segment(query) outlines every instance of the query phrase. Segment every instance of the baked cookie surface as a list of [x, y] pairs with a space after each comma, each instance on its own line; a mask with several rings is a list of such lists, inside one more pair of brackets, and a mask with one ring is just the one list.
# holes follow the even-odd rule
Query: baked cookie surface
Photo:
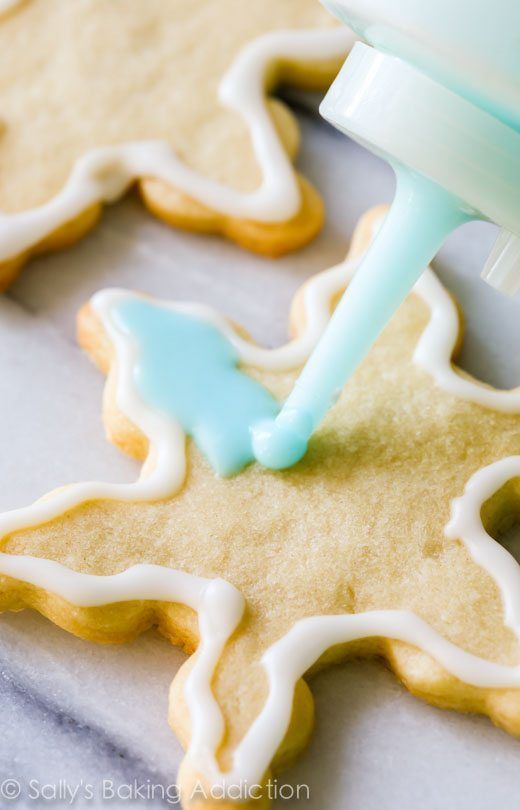
[[267, 99], [266, 94], [281, 81], [309, 88], [326, 87], [346, 54], [350, 38], [314, 0], [271, 0], [247, 5], [237, 0], [162, 0], [113, 2], [109, 0], [20, 0], [0, 10], [0, 282], [6, 285], [29, 253], [70, 243], [95, 223], [101, 204], [117, 198], [136, 180], [147, 207], [172, 224], [207, 232], [222, 232], [250, 249], [275, 255], [305, 243], [320, 229], [323, 213], [320, 197], [303, 178], [298, 178], [290, 162], [298, 148], [298, 127], [284, 103]]
[[[282, 400], [329, 316], [331, 305], [347, 282], [354, 263], [346, 264], [313, 279], [297, 299], [293, 312], [294, 342], [272, 352], [255, 347], [208, 310], [160, 305], [123, 291], [102, 292], [84, 309], [80, 319], [80, 342], [109, 374], [104, 415], [111, 438], [127, 452], [147, 460], [137, 485], [80, 484], [57, 492], [26, 509], [2, 516], [2, 604], [4, 608], [34, 607], [76, 634], [99, 641], [122, 641], [154, 623], [174, 642], [198, 650], [177, 676], [172, 689], [172, 722], [189, 752], [180, 777], [186, 806], [199, 778], [207, 788], [225, 777], [228, 784], [263, 782], [268, 767], [286, 765], [308, 739], [312, 718], [312, 700], [300, 677], [312, 666], [354, 655], [382, 654], [411, 691], [438, 705], [483, 712], [512, 733], [520, 732], [519, 573], [515, 562], [490, 535], [518, 518], [520, 471], [519, 391], [499, 392], [475, 382], [449, 364], [459, 333], [456, 308], [429, 270], [396, 315], [315, 436], [305, 459], [293, 469], [275, 474], [251, 464], [233, 477], [217, 477], [206, 457], [210, 455], [203, 422], [186, 426], [196, 439], [186, 442], [178, 422], [187, 420], [177, 399], [178, 420], [172, 419], [165, 401], [157, 409], [158, 391], [143, 384], [149, 346], [121, 308], [130, 302], [211, 324], [238, 354], [239, 372]], [[365, 248], [381, 213], [369, 216], [356, 234], [353, 255]], [[199, 383], [210, 402], [209, 373], [202, 368]], [[233, 361], [215, 352], [212, 367]]]

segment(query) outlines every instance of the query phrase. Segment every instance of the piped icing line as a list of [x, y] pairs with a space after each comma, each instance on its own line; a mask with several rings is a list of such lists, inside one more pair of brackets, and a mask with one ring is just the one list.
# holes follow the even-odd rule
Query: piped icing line
[[297, 622], [289, 632], [267, 650], [262, 659], [268, 680], [268, 696], [262, 709], [233, 755], [233, 772], [226, 773], [221, 781], [226, 788], [240, 781], [255, 784], [267, 769], [289, 726], [296, 683], [323, 654], [334, 645], [375, 638], [381, 638], [405, 642], [429, 655], [448, 672], [466, 684], [486, 688], [520, 688], [520, 667], [495, 664], [465, 651], [450, 642], [414, 613], [404, 610], [381, 610], [348, 615], [314, 616]]
[[113, 345], [117, 358], [117, 404], [120, 410], [139, 428], [149, 441], [149, 452], [139, 480], [129, 483], [85, 482], [69, 485], [54, 492], [28, 506], [0, 514], [0, 537], [7, 535], [23, 527], [27, 528], [45, 523], [83, 503], [104, 499], [130, 501], [153, 501], [169, 497], [181, 487], [185, 477], [186, 466], [184, 433], [177, 422], [147, 408], [136, 394], [133, 382], [133, 370], [136, 360], [136, 347], [132, 341], [127, 340], [106, 315], [114, 299], [114, 295], [106, 294], [95, 297], [92, 304], [103, 321], [104, 327]]
[[[211, 691], [211, 678], [226, 642], [240, 621], [245, 601], [235, 588], [222, 580], [207, 580], [160, 566], [139, 565], [111, 577], [77, 573], [56, 562], [40, 558], [0, 553], [0, 573], [55, 593], [73, 604], [89, 606], [137, 599], [184, 603], [198, 612], [201, 643], [184, 689], [192, 721], [192, 738], [187, 755], [216, 783], [232, 785], [239, 779], [259, 782], [288, 728], [295, 682], [330, 645], [375, 636], [405, 641], [433, 656], [446, 670], [468, 684], [488, 688], [520, 687], [520, 667], [496, 664], [473, 655], [455, 646], [417, 616], [407, 611], [375, 611], [362, 614], [311, 617], [297, 622], [288, 633], [268, 649], [263, 658], [269, 689], [265, 705], [234, 753], [232, 770], [222, 774], [215, 755], [224, 730], [223, 719]], [[114, 323], [113, 313], [121, 299], [133, 294], [120, 290], [109, 290], [96, 294], [90, 302], [114, 347], [116, 363], [116, 399], [118, 407], [148, 438], [150, 449], [142, 477], [134, 484], [83, 483], [60, 490], [28, 507], [0, 515], [0, 537], [48, 521], [84, 502], [98, 499], [151, 500], [170, 496], [181, 486], [185, 475], [185, 440], [179, 424], [145, 406], [136, 392], [133, 380], [137, 347]], [[462, 540], [478, 564], [492, 576], [501, 592], [508, 623], [518, 637], [520, 614], [518, 594], [518, 565], [484, 530], [480, 517], [480, 505], [507, 481], [520, 475], [520, 458], [510, 457], [479, 471], [469, 482], [464, 495], [454, 501], [452, 518], [445, 531], [448, 537]], [[178, 311], [210, 320], [228, 336], [245, 364], [276, 370], [293, 367], [302, 362], [328, 322], [332, 297], [347, 283], [361, 259], [340, 264], [308, 283], [305, 292], [306, 327], [301, 337], [273, 351], [254, 346], [236, 334], [230, 325], [207, 307], [182, 304], [164, 304]], [[414, 289], [436, 315], [425, 330], [435, 330], [447, 351], [438, 354], [436, 362], [448, 365], [452, 347], [442, 331], [453, 302], [429, 269]], [[479, 402], [480, 385], [476, 382], [464, 388], [464, 397]], [[507, 410], [501, 397], [491, 406]], [[433, 375], [441, 386], [447, 377]], [[212, 604], [206, 611], [206, 599]]]
[[469, 552], [477, 564], [492, 574], [501, 591], [504, 607], [504, 622], [520, 640], [520, 567], [510, 553], [487, 533], [482, 523], [481, 514], [482, 505], [508, 482], [520, 477], [520, 454], [506, 458], [484, 468], [475, 473], [467, 484], [463, 495], [453, 500], [450, 520], [445, 529], [445, 536], [450, 539], [462, 538]]
[[225, 646], [241, 619], [245, 605], [244, 597], [234, 586], [222, 579], [208, 579], [158, 565], [142, 564], [133, 566], [118, 574], [102, 576], [79, 573], [55, 561], [23, 555], [11, 555], [0, 552], [0, 573], [54, 594], [79, 607], [92, 607], [136, 600], [184, 604], [198, 613], [199, 642], [194, 657], [194, 664], [185, 684], [185, 696], [192, 723], [192, 732], [189, 750], [190, 756], [209, 773], [220, 774], [214, 754], [224, 734], [224, 720], [211, 688], [212, 677]]
[[456, 397], [474, 402], [488, 408], [504, 412], [515, 413], [520, 411], [520, 386], [509, 390], [497, 390], [464, 376], [453, 368], [451, 359], [459, 331], [459, 320], [456, 305], [447, 291], [440, 282], [432, 270], [427, 269], [413, 289], [430, 308], [430, 319], [417, 344], [414, 353], [414, 362], [432, 377], [439, 386]]
[[185, 164], [165, 141], [143, 141], [93, 149], [77, 160], [62, 190], [43, 205], [17, 213], [0, 215], [0, 261], [20, 255], [64, 224], [99, 202], [112, 202], [119, 198], [134, 181], [144, 177], [161, 179], [217, 212], [241, 219], [250, 219], [260, 222], [276, 222], [288, 220], [297, 213], [300, 205], [300, 194], [294, 170], [277, 133], [267, 107], [264, 81], [267, 67], [281, 58], [307, 61], [340, 58], [346, 54], [354, 41], [354, 35], [342, 26], [319, 30], [286, 30], [269, 33], [246, 45], [223, 78], [219, 88], [219, 97], [223, 104], [241, 116], [249, 132], [263, 180], [257, 190], [249, 193], [240, 192], [205, 177]]

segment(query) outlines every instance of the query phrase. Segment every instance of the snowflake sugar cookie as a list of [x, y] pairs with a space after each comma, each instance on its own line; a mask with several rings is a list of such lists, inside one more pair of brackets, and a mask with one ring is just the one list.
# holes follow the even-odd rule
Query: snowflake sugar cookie
[[427, 270], [371, 351], [312, 440], [306, 457], [292, 469], [273, 473], [251, 463], [249, 423], [276, 410], [329, 319], [332, 308], [383, 215], [381, 210], [368, 214], [358, 229], [349, 261], [310, 280], [296, 300], [292, 320], [294, 339], [283, 347], [270, 351], [252, 344], [223, 319], [205, 307], [165, 304], [120, 289], [98, 293], [79, 315], [80, 342], [108, 375], [104, 415], [110, 438], [125, 451], [144, 460], [143, 474], [135, 484], [84, 483], [65, 487], [28, 507], [0, 516], [1, 605], [5, 610], [31, 606], [76, 635], [99, 641], [125, 641], [152, 625], [192, 654], [175, 678], [171, 692], [169, 717], [187, 752], [179, 777], [185, 807], [209, 807], [213, 788], [234, 797], [239, 784], [247, 801], [257, 795], [272, 770], [287, 765], [308, 741], [312, 725], [312, 698], [303, 676], [315, 667], [354, 656], [382, 655], [411, 692], [439, 706], [484, 713], [512, 734], [520, 734], [520, 568], [491, 534], [514, 522], [520, 501], [520, 390], [497, 391], [474, 380], [451, 364], [451, 355], [460, 333], [456, 307], [431, 270]]

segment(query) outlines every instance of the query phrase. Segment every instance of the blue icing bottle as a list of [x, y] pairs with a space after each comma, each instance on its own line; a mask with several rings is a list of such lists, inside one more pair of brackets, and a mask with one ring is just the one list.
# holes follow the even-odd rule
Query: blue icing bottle
[[236, 473], [253, 459], [250, 426], [259, 420], [274, 418], [279, 409], [278, 403], [264, 387], [239, 369], [237, 352], [227, 338], [212, 324], [201, 318], [163, 307], [145, 299], [130, 295], [115, 307], [113, 316], [117, 325], [136, 342], [138, 359], [134, 372], [135, 385], [142, 399], [148, 406], [177, 420], [187, 434], [191, 436], [217, 473], [225, 477]]
[[520, 284], [520, 95], [519, 0], [383, 0], [321, 0], [326, 6], [361, 36], [321, 105], [321, 114], [336, 127], [390, 162], [396, 173], [396, 194], [390, 211], [276, 420], [261, 422], [253, 428], [253, 447], [256, 459], [271, 469], [291, 466], [305, 454], [308, 440], [389, 319], [452, 230], [470, 219], [484, 219], [498, 224], [502, 229], [482, 275], [496, 288], [513, 293]]

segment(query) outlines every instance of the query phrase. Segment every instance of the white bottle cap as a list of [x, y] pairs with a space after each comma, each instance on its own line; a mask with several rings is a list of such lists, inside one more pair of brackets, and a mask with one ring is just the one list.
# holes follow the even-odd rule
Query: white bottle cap
[[322, 103], [320, 111], [325, 118], [345, 133], [394, 164], [404, 165], [426, 176], [456, 196], [479, 217], [496, 223], [509, 234], [507, 239], [502, 235], [492, 253], [484, 271], [485, 279], [503, 291], [510, 291], [520, 283], [520, 134], [488, 113], [427, 76], [407, 62], [357, 42]]

